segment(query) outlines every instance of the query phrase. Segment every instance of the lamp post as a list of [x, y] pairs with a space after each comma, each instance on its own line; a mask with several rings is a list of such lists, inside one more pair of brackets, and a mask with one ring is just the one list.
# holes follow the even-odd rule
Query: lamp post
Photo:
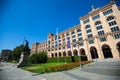
[[77, 41], [76, 44], [78, 47], [78, 53], [80, 64], [80, 71], [82, 69], [81, 60], [81, 55], [79, 49], [80, 41]]

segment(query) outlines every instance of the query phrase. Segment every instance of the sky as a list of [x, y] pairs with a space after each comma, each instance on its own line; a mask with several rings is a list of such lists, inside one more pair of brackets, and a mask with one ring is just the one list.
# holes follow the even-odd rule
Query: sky
[[[111, 1], [109, 0], [0, 0], [0, 51], [3, 49], [9, 49], [13, 50], [16, 46], [18, 46], [23, 43], [24, 38], [29, 41], [29, 46], [31, 47], [33, 43], [37, 42], [41, 43], [42, 42], [47, 41], [47, 35], [50, 33], [56, 34], [56, 28], [58, 27], [59, 32], [61, 32], [70, 28], [74, 26], [75, 25], [80, 24], [79, 18], [85, 15], [89, 12], [91, 11], [91, 7], [93, 4], [95, 8], [101, 7], [109, 3]], [[120, 0], [117, 0], [118, 3]]]

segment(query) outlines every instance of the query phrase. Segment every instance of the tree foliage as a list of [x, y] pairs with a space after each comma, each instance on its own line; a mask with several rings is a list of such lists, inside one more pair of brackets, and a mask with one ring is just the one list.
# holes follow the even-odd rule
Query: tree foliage
[[[14, 60], [18, 62], [20, 58], [21, 53], [23, 50], [24, 45], [21, 44], [20, 46], [16, 46], [13, 50], [9, 56], [9, 60], [12, 61], [10, 60]], [[29, 50], [30, 52], [30, 47]]]
[[46, 52], [39, 52], [37, 55], [37, 53], [30, 56], [29, 59], [30, 62], [35, 64], [38, 63], [46, 63], [48, 59], [47, 54]]

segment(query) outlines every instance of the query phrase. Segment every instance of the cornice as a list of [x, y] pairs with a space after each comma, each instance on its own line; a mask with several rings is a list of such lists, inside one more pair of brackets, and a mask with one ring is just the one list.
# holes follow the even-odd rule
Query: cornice
[[89, 16], [93, 16], [97, 14], [101, 11], [103, 12], [104, 11], [107, 9], [111, 8], [114, 3], [115, 5], [115, 2], [112, 2], [100, 8], [98, 8], [90, 12], [86, 15], [82, 17], [78, 18], [81, 20], [85, 20], [89, 18]]
[[81, 28], [81, 25], [79, 24], [77, 25], [76, 25], [60, 33], [57, 35], [62, 35], [64, 33], [68, 33], [70, 31], [74, 31], [75, 29], [76, 27], [76, 29]]

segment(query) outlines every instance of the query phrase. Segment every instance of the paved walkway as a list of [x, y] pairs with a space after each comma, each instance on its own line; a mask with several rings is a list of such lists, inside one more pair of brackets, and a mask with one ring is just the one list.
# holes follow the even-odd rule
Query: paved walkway
[[27, 71], [26, 71], [16, 68], [15, 67], [13, 64], [7, 63], [0, 63], [0, 78], [1, 78], [0, 80], [120, 80], [120, 59], [107, 59], [103, 60], [98, 60], [95, 62], [89, 64], [83, 67], [81, 71], [79, 68], [77, 68], [72, 70], [59, 72], [51, 73], [42, 74], [36, 73], [31, 73]]

